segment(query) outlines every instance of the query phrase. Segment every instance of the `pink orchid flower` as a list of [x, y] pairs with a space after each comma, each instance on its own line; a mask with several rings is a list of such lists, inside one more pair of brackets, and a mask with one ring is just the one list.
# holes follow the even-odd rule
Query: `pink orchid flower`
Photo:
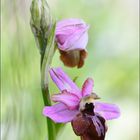
[[[57, 23], [56, 30], [56, 41], [61, 54], [60, 58], [66, 66], [73, 67], [77, 66], [78, 68], [82, 67], [84, 63], [84, 59], [85, 59], [87, 54], [86, 49], [86, 48], [88, 41], [88, 34], [87, 32], [89, 27], [83, 20], [79, 19], [67, 19], [60, 21]], [[70, 60], [72, 61], [69, 61]]]
[[[96, 128], [96, 130], [99, 136], [105, 132], [104, 127], [100, 122], [100, 117], [104, 118], [105, 120], [109, 120], [117, 118], [120, 116], [120, 112], [118, 107], [116, 105], [112, 104], [98, 102], [95, 100], [99, 97], [94, 93], [93, 94], [92, 89], [94, 85], [93, 79], [89, 78], [85, 81], [82, 87], [82, 89], [79, 89], [75, 83], [65, 74], [61, 68], [52, 68], [50, 71], [50, 75], [52, 79], [57, 86], [60, 90], [60, 93], [52, 96], [52, 100], [55, 102], [60, 102], [52, 106], [48, 106], [44, 107], [43, 111], [43, 115], [44, 115], [52, 119], [54, 122], [59, 123], [63, 123], [72, 122], [76, 117], [79, 113], [84, 112], [93, 122]], [[87, 107], [87, 110], [84, 109]]]

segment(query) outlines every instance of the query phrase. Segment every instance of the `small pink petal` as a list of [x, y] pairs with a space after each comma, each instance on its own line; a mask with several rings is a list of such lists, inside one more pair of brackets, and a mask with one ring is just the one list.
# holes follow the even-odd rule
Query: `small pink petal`
[[88, 78], [84, 83], [82, 87], [82, 95], [83, 97], [91, 94], [92, 93], [92, 89], [94, 85], [94, 81], [90, 78]]
[[70, 19], [65, 19], [58, 22], [57, 25], [56, 30], [60, 28], [62, 29], [64, 27], [68, 27], [66, 26], [70, 27], [68, 26], [74, 26], [82, 24], [84, 26], [86, 26], [86, 23], [81, 19], [72, 18]]
[[77, 24], [79, 25], [73, 25], [61, 27], [61, 28], [57, 26], [56, 29], [56, 36], [63, 35], [71, 35], [75, 33], [75, 31], [83, 29], [88, 25], [84, 26], [81, 24]]
[[[71, 34], [68, 36], [66, 36], [65, 41], [63, 45], [59, 44], [59, 43], [58, 41], [58, 46], [60, 50], [66, 51], [77, 50], [81, 50], [85, 49], [88, 42], [88, 35], [87, 31], [88, 29], [88, 25], [87, 27], [80, 29], [75, 30], [73, 34]], [[64, 40], [63, 38], [65, 37], [61, 38]]]
[[99, 114], [107, 120], [109, 120], [117, 118], [120, 116], [120, 111], [118, 107], [119, 106], [113, 105], [115, 104], [111, 104], [105, 103], [95, 102], [95, 107], [94, 111]]
[[58, 123], [62, 123], [71, 122], [78, 112], [78, 110], [68, 110], [67, 106], [63, 105], [65, 104], [60, 103], [58, 104], [56, 104], [52, 106], [48, 106], [44, 107], [43, 111], [43, 115], [48, 117], [51, 118], [54, 122]]
[[65, 74], [61, 68], [52, 68], [50, 71], [50, 75], [52, 79], [55, 83], [57, 86], [61, 91], [66, 90], [69, 92], [76, 94], [80, 99], [81, 95], [81, 91], [80, 90], [74, 82]]
[[67, 92], [65, 89], [64, 91], [61, 92], [63, 93], [53, 95], [52, 98], [53, 101], [56, 102], [60, 102], [64, 104], [71, 110], [78, 109], [78, 105], [80, 100], [75, 94]]
[[[74, 42], [72, 42], [74, 40], [71, 40], [71, 42], [72, 47], [69, 47], [68, 50], [75, 50], [73, 49], [81, 50], [85, 50], [88, 43], [88, 35], [87, 31], [84, 31], [80, 37], [75, 38], [76, 40], [74, 44]], [[73, 38], [73, 39], [74, 39], [74, 38]]]

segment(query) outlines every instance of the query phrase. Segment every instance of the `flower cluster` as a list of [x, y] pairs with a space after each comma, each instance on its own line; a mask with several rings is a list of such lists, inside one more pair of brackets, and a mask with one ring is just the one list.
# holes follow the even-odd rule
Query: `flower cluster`
[[[55, 129], [53, 122], [50, 119], [52, 120], [57, 123], [64, 123], [71, 122], [72, 128], [76, 135], [81, 137], [81, 140], [104, 140], [107, 129], [106, 121], [120, 117], [120, 112], [118, 107], [114, 104], [104, 103], [97, 101], [99, 98], [97, 94], [93, 90], [94, 82], [92, 78], [87, 78], [83, 84], [81, 90], [69, 77], [61, 68], [50, 68], [52, 59], [55, 51], [55, 44], [60, 52], [60, 58], [64, 65], [70, 67], [74, 67], [81, 68], [84, 64], [85, 59], [87, 56], [87, 52], [86, 47], [88, 43], [88, 32], [89, 26], [83, 20], [79, 19], [71, 18], [73, 19], [67, 19], [54, 23], [50, 14], [50, 10], [46, 0], [33, 0], [31, 6], [31, 28], [41, 55], [41, 83], [44, 102], [45, 106], [43, 110], [43, 115], [50, 118], [47, 119], [48, 133], [48, 140], [55, 140], [54, 127]], [[49, 97], [48, 82], [48, 75], [49, 71], [52, 79], [59, 89], [60, 93], [52, 96], [51, 100], [58, 103], [50, 106], [47, 105], [51, 105]]]

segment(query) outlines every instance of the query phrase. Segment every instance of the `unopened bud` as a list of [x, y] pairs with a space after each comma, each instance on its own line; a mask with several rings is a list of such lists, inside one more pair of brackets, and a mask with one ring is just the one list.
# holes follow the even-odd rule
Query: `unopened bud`
[[41, 11], [41, 24], [40, 22], [42, 30], [46, 31], [45, 32], [45, 36], [47, 39], [48, 35], [48, 31], [49, 33], [51, 26], [52, 28], [52, 18], [50, 12], [50, 10], [48, 4], [46, 0], [42, 0]]
[[32, 25], [31, 26], [35, 25], [33, 26], [36, 27], [39, 31], [40, 27], [41, 13], [41, 0], [33, 0], [30, 8], [31, 14], [31, 23]]
[[40, 51], [44, 50], [44, 48], [45, 48], [47, 44], [47, 40], [49, 35], [52, 24], [52, 19], [50, 14], [50, 10], [46, 0], [33, 0], [30, 8], [31, 14], [31, 18], [30, 22], [32, 31], [35, 37], [36, 42], [38, 47], [39, 47]]

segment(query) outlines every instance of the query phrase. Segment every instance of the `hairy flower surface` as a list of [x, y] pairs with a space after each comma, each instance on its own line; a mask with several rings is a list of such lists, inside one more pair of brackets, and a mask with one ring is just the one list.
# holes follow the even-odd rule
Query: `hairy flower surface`
[[105, 121], [117, 118], [120, 116], [120, 112], [118, 107], [116, 105], [112, 104], [98, 102], [95, 100], [99, 98], [96, 94], [92, 92], [92, 90], [94, 83], [92, 79], [88, 78], [84, 83], [82, 87], [82, 89], [78, 88], [76, 84], [65, 74], [61, 68], [52, 68], [50, 71], [50, 75], [52, 79], [57, 86], [60, 90], [60, 93], [52, 96], [52, 100], [55, 102], [60, 102], [52, 106], [48, 106], [44, 107], [43, 112], [44, 115], [52, 119], [54, 122], [59, 123], [63, 123], [72, 122], [73, 129], [76, 135], [82, 136], [81, 137], [81, 139], [86, 140], [92, 140], [93, 136], [99, 138], [97, 137], [103, 138], [98, 140], [102, 140], [104, 139], [106, 130]]
[[73, 67], [77, 66], [78, 68], [82, 67], [84, 63], [84, 59], [85, 59], [87, 54], [86, 49], [86, 48], [88, 41], [88, 29], [89, 27], [83, 20], [79, 19], [67, 19], [60, 21], [57, 23], [56, 30], [56, 39], [58, 47], [60, 51], [61, 56], [60, 57], [63, 62], [66, 66]]

